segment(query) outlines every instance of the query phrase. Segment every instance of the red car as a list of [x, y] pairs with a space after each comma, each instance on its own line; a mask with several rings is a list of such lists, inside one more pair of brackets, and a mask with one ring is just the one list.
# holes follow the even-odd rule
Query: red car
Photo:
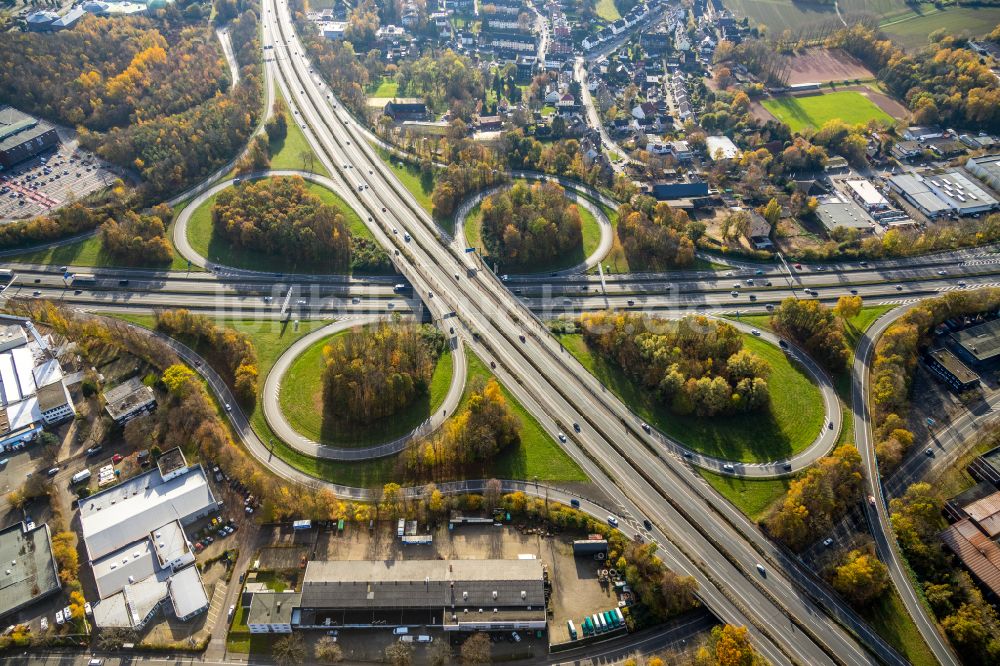
[[115, 455], [114, 453], [112, 460], [113, 464], [116, 464], [120, 462], [123, 458], [123, 456], [117, 453]]

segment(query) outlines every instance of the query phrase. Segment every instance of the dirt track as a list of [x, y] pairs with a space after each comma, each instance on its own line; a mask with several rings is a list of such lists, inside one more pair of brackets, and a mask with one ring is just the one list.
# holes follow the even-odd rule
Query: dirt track
[[809, 49], [802, 53], [789, 58], [791, 66], [788, 81], [789, 86], [806, 83], [825, 83], [831, 81], [852, 81], [856, 79], [870, 79], [875, 76], [862, 62], [840, 49], [818, 49]]

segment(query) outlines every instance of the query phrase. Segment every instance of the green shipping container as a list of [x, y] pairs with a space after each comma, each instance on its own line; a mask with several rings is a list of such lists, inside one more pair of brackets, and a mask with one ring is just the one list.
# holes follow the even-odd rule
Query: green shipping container
[[345, 525], [345, 521], [342, 517], [338, 522], [337, 527], [338, 532], [340, 532], [344, 531]]

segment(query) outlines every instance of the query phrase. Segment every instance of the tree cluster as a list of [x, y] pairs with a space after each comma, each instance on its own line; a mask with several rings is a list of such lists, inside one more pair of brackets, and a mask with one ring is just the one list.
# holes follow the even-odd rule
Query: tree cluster
[[577, 139], [570, 138], [564, 139], [554, 136], [558, 140], [543, 142], [531, 136], [526, 136], [521, 128], [517, 128], [504, 133], [501, 138], [500, 151], [511, 169], [540, 171], [547, 174], [575, 179], [592, 186], [605, 184], [605, 173], [597, 163], [588, 165]]
[[876, 73], [879, 80], [895, 95], [905, 101], [914, 115], [914, 122], [977, 127], [994, 131], [1000, 128], [1000, 89], [990, 68], [977, 54], [951, 37], [945, 38], [920, 51], [909, 53], [897, 48], [891, 41], [879, 38], [877, 29], [858, 24], [837, 32], [826, 40], [828, 46], [842, 48], [861, 60]]
[[226, 189], [219, 193], [212, 208], [212, 218], [215, 231], [236, 247], [280, 256], [301, 258], [306, 263], [320, 262], [345, 272], [350, 265], [351, 251], [351, 238], [341, 211], [333, 205], [325, 204], [319, 197], [308, 190], [304, 180], [298, 176], [286, 178], [269, 178], [242, 184], [238, 187]]
[[878, 559], [874, 553], [858, 550], [852, 550], [845, 555], [841, 563], [834, 568], [831, 581], [834, 589], [856, 607], [860, 609], [879, 598], [888, 588], [890, 581], [887, 567]]
[[890, 501], [891, 522], [901, 550], [923, 587], [924, 595], [957, 652], [963, 656], [963, 662], [971, 664], [992, 664], [1000, 661], [1000, 619], [995, 608], [987, 602], [969, 575], [956, 564], [944, 548], [938, 534], [945, 524], [942, 518], [944, 504], [939, 494], [927, 483], [917, 483], [908, 487], [903, 496]]
[[794, 550], [800, 550], [810, 544], [817, 534], [828, 532], [834, 521], [846, 511], [848, 506], [859, 499], [862, 479], [862, 465], [859, 451], [850, 443], [838, 447], [828, 456], [822, 458], [802, 475], [791, 482], [789, 489], [780, 506], [765, 519], [765, 525], [770, 534]]
[[338, 100], [359, 117], [367, 117], [368, 111], [366, 90], [370, 83], [380, 77], [384, 67], [378, 50], [368, 51], [363, 60], [355, 50], [355, 45], [364, 46], [369, 32], [373, 36], [378, 27], [377, 16], [372, 23], [368, 8], [371, 2], [362, 3], [351, 12], [351, 32], [356, 37], [343, 40], [327, 40], [320, 35], [314, 22], [307, 20], [304, 0], [291, 0], [289, 6], [299, 35], [314, 67], [323, 77]]
[[727, 624], [713, 627], [710, 637], [705, 646], [699, 648], [695, 660], [696, 666], [763, 666], [770, 662], [756, 652], [750, 640], [749, 633], [746, 627]]
[[510, 408], [498, 382], [492, 378], [488, 381], [476, 380], [471, 386], [466, 408], [447, 421], [437, 434], [408, 449], [406, 455], [406, 463], [410, 470], [418, 472], [426, 476], [437, 476], [441, 473], [453, 472], [488, 463], [501, 451], [520, 442], [520, 419]]
[[439, 173], [434, 185], [431, 197], [434, 217], [441, 219], [450, 217], [468, 194], [505, 182], [508, 178], [503, 163], [494, 152], [482, 145], [471, 142], [460, 142], [461, 150], [451, 152], [453, 158], [448, 167]]
[[372, 326], [356, 328], [334, 339], [324, 348], [323, 399], [325, 413], [350, 427], [358, 427], [389, 417], [403, 409], [428, 391], [437, 358], [444, 351], [445, 341], [442, 333], [434, 326], [382, 321]]
[[171, 208], [164, 204], [159, 204], [148, 214], [140, 214], [130, 210], [125, 210], [113, 217], [107, 219], [100, 227], [100, 238], [103, 250], [119, 262], [131, 265], [162, 265], [170, 262], [174, 253], [166, 236], [166, 227], [173, 215]]
[[565, 191], [559, 184], [546, 182], [530, 184], [517, 182], [512, 188], [484, 199], [481, 204], [483, 240], [489, 255], [498, 259], [503, 266], [528, 268], [549, 262], [579, 248], [582, 243], [582, 224], [579, 208], [567, 199]]
[[695, 245], [688, 233], [690, 222], [684, 210], [671, 208], [666, 202], [657, 202], [651, 197], [642, 196], [619, 206], [617, 233], [631, 268], [635, 270], [659, 271], [692, 265], [695, 257]]
[[915, 438], [907, 428], [905, 420], [909, 410], [909, 393], [920, 350], [927, 345], [935, 327], [949, 318], [995, 310], [1000, 304], [1000, 289], [989, 288], [967, 291], [949, 292], [940, 297], [921, 302], [888, 327], [876, 343], [871, 382], [872, 422], [881, 471], [885, 473], [897, 465]]
[[428, 51], [415, 59], [406, 59], [400, 63], [396, 77], [399, 96], [404, 97], [418, 97], [423, 99], [430, 110], [436, 113], [451, 111], [454, 118], [459, 118], [469, 123], [485, 101], [485, 84], [482, 70], [474, 64], [469, 57], [447, 49], [439, 52]]
[[587, 345], [618, 364], [625, 372], [678, 414], [721, 415], [765, 409], [769, 405], [768, 380], [771, 368], [766, 361], [743, 347], [742, 335], [730, 324], [700, 316], [689, 316], [679, 320], [655, 319], [636, 314], [602, 312], [581, 317], [582, 330]]
[[208, 317], [194, 314], [184, 309], [160, 311], [156, 313], [156, 329], [185, 342], [205, 357], [233, 389], [234, 394], [244, 406], [254, 405], [258, 389], [259, 365], [256, 350], [250, 337], [233, 329], [217, 325]]
[[784, 300], [774, 311], [771, 322], [775, 329], [805, 349], [814, 358], [832, 372], [841, 372], [846, 369], [850, 353], [842, 328], [832, 310], [815, 300], [801, 300], [791, 297]]
[[80, 203], [72, 203], [55, 211], [49, 216], [41, 216], [25, 220], [7, 223], [0, 225], [0, 248], [5, 249], [15, 248], [47, 242], [93, 230], [101, 225], [107, 218], [108, 212], [103, 209], [91, 209]]

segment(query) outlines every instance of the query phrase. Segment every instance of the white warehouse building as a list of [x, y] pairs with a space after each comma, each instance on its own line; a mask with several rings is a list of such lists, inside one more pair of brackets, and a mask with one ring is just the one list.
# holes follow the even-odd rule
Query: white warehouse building
[[951, 170], [940, 174], [926, 173], [921, 175], [905, 174], [890, 176], [889, 186], [931, 219], [946, 214], [961, 216], [971, 216], [997, 210], [999, 201], [959, 170]]

